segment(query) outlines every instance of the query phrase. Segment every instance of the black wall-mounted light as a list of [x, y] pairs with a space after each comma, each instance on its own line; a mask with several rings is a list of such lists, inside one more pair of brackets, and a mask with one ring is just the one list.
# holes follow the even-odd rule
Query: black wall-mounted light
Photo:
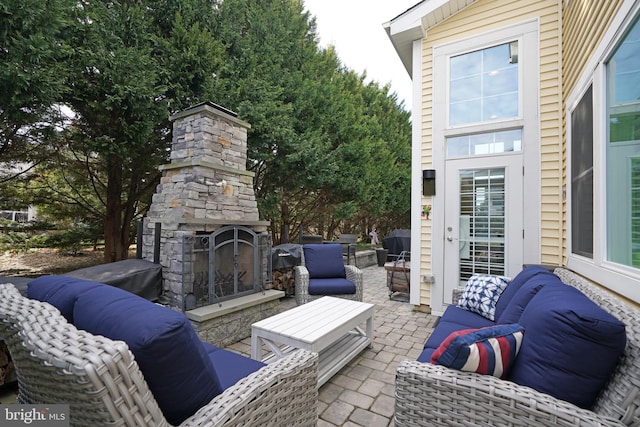
[[423, 196], [431, 196], [435, 195], [436, 183], [436, 170], [432, 169], [422, 170], [423, 180]]

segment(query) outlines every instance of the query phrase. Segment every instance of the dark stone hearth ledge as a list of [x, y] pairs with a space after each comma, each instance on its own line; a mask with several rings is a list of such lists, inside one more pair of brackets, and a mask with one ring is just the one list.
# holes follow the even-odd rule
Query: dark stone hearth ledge
[[184, 168], [189, 167], [204, 167], [225, 172], [252, 177], [256, 174], [250, 171], [237, 169], [237, 168], [227, 166], [211, 162], [206, 161], [201, 159], [192, 159], [188, 160], [185, 160], [159, 166], [159, 170], [161, 171]]

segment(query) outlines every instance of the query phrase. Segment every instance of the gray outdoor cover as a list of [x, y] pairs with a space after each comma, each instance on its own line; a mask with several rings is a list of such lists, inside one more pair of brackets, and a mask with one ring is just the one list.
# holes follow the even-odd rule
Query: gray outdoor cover
[[399, 255], [403, 251], [411, 251], [411, 230], [407, 229], [395, 229], [386, 237], [382, 241], [383, 248], [389, 250], [389, 255]]
[[149, 300], [154, 301], [158, 299], [162, 291], [162, 269], [161, 265], [148, 261], [140, 259], [129, 259], [80, 269], [63, 274], [66, 276], [88, 280], [111, 285], [138, 295]]
[[275, 246], [271, 249], [272, 265], [272, 269], [283, 269], [292, 268], [301, 264], [302, 252], [302, 245], [288, 243]]

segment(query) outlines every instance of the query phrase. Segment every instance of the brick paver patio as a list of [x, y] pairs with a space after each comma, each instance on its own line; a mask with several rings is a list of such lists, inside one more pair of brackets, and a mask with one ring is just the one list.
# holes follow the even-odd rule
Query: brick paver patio
[[[376, 311], [374, 323], [375, 338], [373, 348], [364, 351], [323, 386], [319, 389], [319, 427], [340, 426], [361, 426], [372, 427], [393, 426], [395, 373], [399, 361], [408, 359], [415, 360], [421, 352], [426, 339], [433, 329], [437, 317], [416, 310], [401, 296], [390, 301], [386, 286], [386, 273], [384, 267], [372, 266], [363, 268], [364, 301], [376, 304]], [[227, 348], [250, 356], [250, 337]], [[292, 297], [282, 300], [283, 310], [295, 306], [295, 301]]]

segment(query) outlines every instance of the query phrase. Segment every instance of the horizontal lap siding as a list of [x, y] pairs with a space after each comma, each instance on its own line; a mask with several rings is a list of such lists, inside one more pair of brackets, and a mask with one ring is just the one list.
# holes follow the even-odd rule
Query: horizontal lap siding
[[563, 60], [564, 102], [574, 87], [596, 47], [600, 42], [604, 34], [611, 24], [614, 15], [622, 3], [622, 0], [591, 1], [579, 0], [570, 0], [564, 8], [563, 15]]
[[[423, 42], [422, 55], [422, 71], [421, 122], [421, 170], [433, 168], [433, 130], [432, 123], [433, 105], [432, 98], [433, 78], [431, 49], [427, 49]], [[431, 263], [432, 257], [432, 225], [431, 221], [422, 221], [422, 226], [420, 232], [421, 255], [419, 260], [412, 260], [413, 263], [419, 262], [420, 273], [418, 277], [422, 277], [422, 272], [429, 272], [434, 270]], [[420, 286], [420, 305], [431, 306], [431, 285]], [[422, 205], [428, 204], [432, 204], [432, 197], [422, 197]], [[413, 215], [419, 215], [419, 212], [412, 212]]]

